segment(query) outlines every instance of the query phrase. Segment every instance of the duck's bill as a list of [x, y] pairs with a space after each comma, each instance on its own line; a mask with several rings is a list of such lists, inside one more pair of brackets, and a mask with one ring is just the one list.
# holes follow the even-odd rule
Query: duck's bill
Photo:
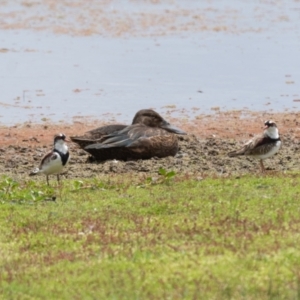
[[184, 131], [170, 124], [164, 124], [160, 127], [170, 132], [177, 134], [185, 135], [188, 134]]

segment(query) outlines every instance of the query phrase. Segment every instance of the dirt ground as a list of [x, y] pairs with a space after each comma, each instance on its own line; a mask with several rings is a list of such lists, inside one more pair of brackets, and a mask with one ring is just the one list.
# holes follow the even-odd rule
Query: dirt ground
[[[281, 172], [287, 170], [298, 170], [300, 165], [300, 130], [298, 122], [299, 113], [273, 113], [275, 114], [233, 111], [231, 112], [217, 112], [213, 115], [200, 115], [193, 120], [183, 119], [167, 119], [173, 124], [188, 132], [188, 136], [179, 136], [180, 149], [175, 157], [153, 158], [149, 160], [90, 162], [89, 155], [69, 141], [71, 159], [64, 176], [68, 178], [90, 178], [101, 174], [124, 173], [135, 173], [144, 176], [154, 176], [160, 167], [180, 173], [194, 175], [198, 178], [204, 176], [216, 174], [221, 175], [236, 175], [248, 173], [260, 173], [259, 164], [256, 159], [249, 157], [228, 158], [227, 153], [237, 148], [254, 135], [262, 131], [264, 121], [268, 119], [276, 120], [283, 142], [283, 146], [279, 153], [265, 161], [265, 166], [269, 172]], [[1, 126], [0, 131], [2, 138], [0, 142], [0, 175], [5, 175], [27, 179], [30, 171], [37, 166], [45, 153], [51, 149], [54, 134], [62, 132], [68, 136], [82, 134], [86, 131], [105, 124], [98, 122], [86, 121], [70, 124], [29, 124], [16, 125], [11, 127]], [[38, 180], [44, 180], [44, 176], [40, 176]]]

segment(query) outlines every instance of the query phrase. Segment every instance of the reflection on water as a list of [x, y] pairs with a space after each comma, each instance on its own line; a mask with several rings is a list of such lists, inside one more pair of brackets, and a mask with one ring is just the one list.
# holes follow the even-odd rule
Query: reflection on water
[[[85, 36], [78, 34], [57, 34], [48, 29], [58, 25], [50, 17], [47, 22], [47, 12], [53, 10], [53, 7], [29, 7], [16, 1], [12, 4], [2, 4], [7, 14], [2, 16], [10, 26], [16, 24], [21, 10], [25, 13], [24, 24], [11, 30], [0, 26], [0, 73], [1, 79], [0, 122], [6, 124], [28, 121], [41, 121], [45, 119], [56, 121], [65, 120], [70, 121], [75, 116], [90, 116], [109, 119], [111, 114], [121, 121], [130, 121], [135, 112], [142, 108], [154, 108], [161, 112], [174, 109], [188, 113], [191, 117], [195, 114], [211, 112], [211, 108], [224, 110], [248, 108], [254, 110], [278, 110], [289, 109], [298, 110], [300, 102], [300, 70], [298, 65], [300, 40], [300, 10], [295, 9], [297, 2], [291, 1], [284, 7], [266, 2], [254, 2], [243, 4], [238, 1], [187, 1], [184, 8], [181, 1], [164, 2], [164, 4], [152, 5], [145, 1], [124, 1], [118, 6], [111, 0], [102, 14], [110, 13], [124, 22], [125, 34], [117, 35], [113, 26], [104, 37], [101, 31]], [[31, 26], [35, 30], [23, 30], [30, 27], [29, 15], [41, 9], [43, 13], [42, 25], [49, 23], [50, 27], [38, 28], [35, 22], [31, 22]], [[78, 7], [61, 10], [63, 15], [57, 20], [71, 18], [74, 22], [79, 4], [85, 5], [86, 1], [76, 1]], [[83, 14], [82, 28], [86, 30], [95, 23], [88, 24]], [[141, 20], [143, 13], [148, 23], [143, 28]], [[132, 35], [126, 25], [131, 19]], [[97, 13], [99, 3], [95, 0], [95, 9]], [[151, 17], [154, 21], [151, 28]]]

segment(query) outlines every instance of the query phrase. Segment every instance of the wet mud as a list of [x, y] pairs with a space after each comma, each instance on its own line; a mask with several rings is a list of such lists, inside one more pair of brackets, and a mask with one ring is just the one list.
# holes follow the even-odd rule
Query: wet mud
[[[174, 171], [178, 174], [188, 174], [200, 178], [204, 176], [223, 175], [239, 175], [249, 173], [255, 173], [260, 174], [259, 161], [255, 158], [243, 156], [234, 158], [227, 157], [227, 153], [238, 148], [254, 134], [260, 133], [262, 125], [260, 114], [253, 118], [245, 119], [236, 118], [231, 115], [222, 115], [184, 122], [180, 120], [172, 120], [172, 123], [181, 124], [181, 128], [190, 133], [185, 136], [178, 136], [179, 142], [179, 150], [176, 156], [163, 158], [154, 157], [147, 160], [139, 160], [119, 161], [113, 160], [101, 162], [96, 162], [84, 151], [75, 144], [69, 143], [71, 158], [70, 162], [63, 177], [68, 178], [90, 178], [102, 175], [119, 174], [136, 174], [147, 177], [157, 175], [160, 168], [170, 171]], [[51, 149], [52, 137], [55, 133], [63, 130], [69, 135], [76, 133], [80, 134], [90, 128], [79, 125], [59, 125], [55, 124], [44, 126], [31, 124], [26, 126], [2, 127], [0, 131], [4, 137], [0, 146], [0, 175], [29, 179], [28, 175], [33, 168], [38, 166], [43, 156]], [[297, 124], [297, 114], [278, 114], [272, 117], [277, 117], [283, 145], [279, 152], [274, 156], [264, 161], [268, 173], [300, 170], [300, 139]], [[45, 180], [44, 176], [35, 177], [38, 180]], [[95, 124], [88, 125], [94, 129]]]

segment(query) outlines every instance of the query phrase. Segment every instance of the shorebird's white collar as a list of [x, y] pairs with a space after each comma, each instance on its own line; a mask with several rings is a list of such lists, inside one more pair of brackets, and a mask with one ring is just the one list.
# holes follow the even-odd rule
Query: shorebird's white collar
[[279, 133], [277, 127], [273, 126], [271, 126], [269, 127], [265, 130], [265, 132], [271, 139], [278, 139], [279, 137]]

